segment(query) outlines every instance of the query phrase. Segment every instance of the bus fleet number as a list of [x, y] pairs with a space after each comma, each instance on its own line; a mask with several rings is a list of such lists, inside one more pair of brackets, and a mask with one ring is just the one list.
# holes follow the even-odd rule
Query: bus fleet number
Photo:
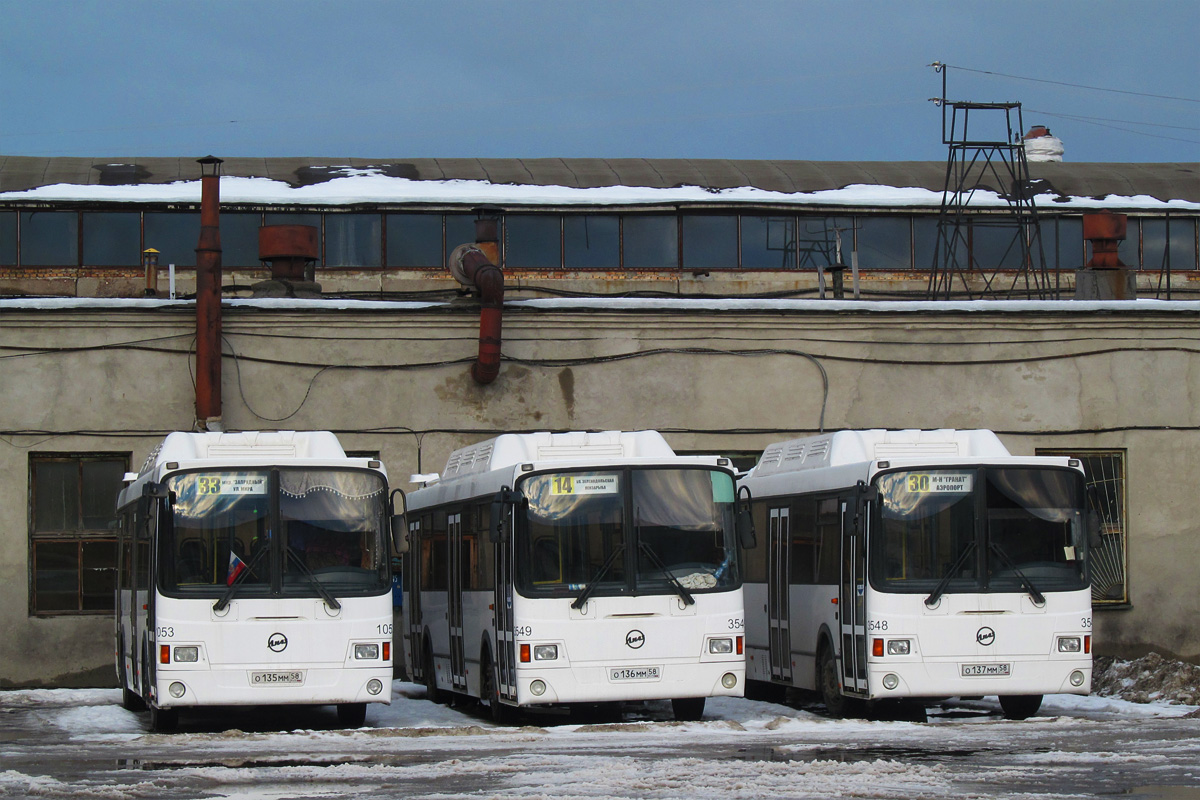
[[887, 620], [868, 620], [867, 626], [869, 631], [888, 631], [888, 624]]
[[731, 630], [740, 630], [745, 627], [745, 623], [744, 619], [738, 618], [732, 618], [728, 620], [728, 628]]
[[382, 635], [392, 635], [392, 624], [378, 624], [377, 627], [377, 632]]
[[1092, 617], [1089, 616], [1081, 618], [1081, 627], [1085, 629], [1091, 629], [1092, 625]]
[[160, 626], [156, 628], [156, 634], [157, 638], [172, 638], [174, 635], [174, 631], [173, 627], [168, 627]]

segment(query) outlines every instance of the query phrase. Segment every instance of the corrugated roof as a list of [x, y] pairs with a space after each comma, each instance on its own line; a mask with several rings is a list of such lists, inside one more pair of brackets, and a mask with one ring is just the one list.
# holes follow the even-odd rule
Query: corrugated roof
[[[680, 159], [405, 159], [324, 158], [230, 158], [222, 166], [222, 174], [240, 177], [265, 177], [298, 187], [321, 183], [347, 174], [347, 168], [414, 180], [479, 180], [504, 185], [561, 186], [572, 189], [618, 186], [657, 188], [696, 186], [714, 190], [743, 187], [787, 193], [833, 190], [855, 185], [921, 188], [939, 192], [945, 187], [945, 162], [833, 162], [782, 160]], [[0, 156], [0, 192], [23, 191], [51, 185], [144, 185], [196, 180], [201, 172], [194, 158], [91, 158]], [[1200, 201], [1200, 163], [1100, 163], [1034, 162], [1029, 165], [1032, 178], [1047, 181], [1056, 193], [1072, 197], [1147, 196], [1160, 200]]]

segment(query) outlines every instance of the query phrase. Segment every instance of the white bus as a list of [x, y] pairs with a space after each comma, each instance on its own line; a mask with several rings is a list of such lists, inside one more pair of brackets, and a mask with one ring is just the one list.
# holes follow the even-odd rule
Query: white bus
[[845, 431], [772, 444], [740, 482], [739, 491], [750, 494], [754, 520], [767, 545], [746, 559], [747, 679], [819, 692], [832, 715], [864, 711], [864, 702], [894, 699], [997, 695], [1006, 717], [1020, 719], [1035, 714], [1045, 693], [1087, 694], [1090, 690], [1092, 620], [1088, 565], [1089, 523], [1082, 463], [1065, 457], [1013, 457], [992, 432], [984, 430], [890, 431]]
[[442, 475], [413, 476], [425, 485], [408, 494], [410, 540], [405, 579], [406, 650], [413, 675], [437, 702], [450, 693], [483, 699], [496, 722], [512, 721], [519, 706], [585, 705], [670, 698], [677, 719], [699, 719], [708, 696], [742, 696], [744, 677], [742, 593], [738, 545], [752, 546], [748, 514], [738, 514], [732, 462], [716, 456], [677, 456], [657, 432], [593, 432], [508, 434], [453, 452]]
[[368, 702], [389, 703], [392, 674], [392, 604], [390, 588], [389, 499], [386, 474], [379, 460], [347, 457], [333, 433], [287, 432], [170, 433], [151, 454], [139, 474], [130, 474], [118, 500], [119, 553], [115, 635], [117, 673], [126, 709], [149, 707], [154, 730], [174, 729], [180, 709], [201, 706], [297, 704], [335, 704], [342, 725], [361, 726]]

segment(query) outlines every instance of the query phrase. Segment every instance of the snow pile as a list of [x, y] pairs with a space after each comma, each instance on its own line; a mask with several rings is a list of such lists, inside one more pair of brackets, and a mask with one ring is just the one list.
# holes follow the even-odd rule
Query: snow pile
[[1092, 687], [1093, 694], [1101, 696], [1115, 696], [1131, 702], [1144, 704], [1153, 702], [1188, 705], [1200, 705], [1200, 666], [1165, 658], [1155, 652], [1131, 661], [1097, 656], [1094, 661]]

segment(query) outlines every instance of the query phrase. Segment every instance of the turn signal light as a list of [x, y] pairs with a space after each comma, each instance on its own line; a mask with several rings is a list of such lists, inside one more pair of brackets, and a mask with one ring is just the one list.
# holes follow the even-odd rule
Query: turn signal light
[[170, 645], [160, 645], [160, 664], [168, 664], [170, 660]]
[[743, 636], [736, 636], [736, 655], [743, 655], [744, 651]]
[[391, 658], [390, 653], [391, 642], [384, 642], [382, 646], [383, 660], [388, 662]]
[[1084, 635], [1084, 654], [1090, 654], [1091, 635]]
[[520, 644], [520, 661], [523, 663], [531, 663], [531, 650], [529, 644]]
[[884, 656], [884, 640], [880, 638], [876, 638], [872, 640], [872, 655], [875, 657], [880, 658]]

